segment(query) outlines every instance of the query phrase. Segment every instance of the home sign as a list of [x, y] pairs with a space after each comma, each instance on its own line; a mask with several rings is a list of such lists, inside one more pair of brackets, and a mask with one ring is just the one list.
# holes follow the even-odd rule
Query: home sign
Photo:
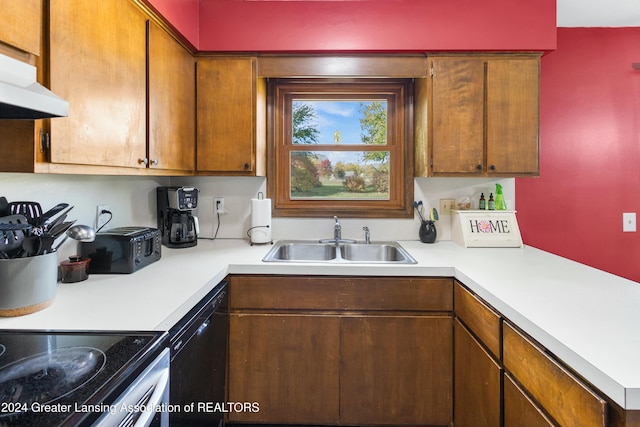
[[522, 247], [522, 240], [515, 213], [515, 211], [475, 210], [454, 210], [452, 213], [452, 240], [465, 247]]

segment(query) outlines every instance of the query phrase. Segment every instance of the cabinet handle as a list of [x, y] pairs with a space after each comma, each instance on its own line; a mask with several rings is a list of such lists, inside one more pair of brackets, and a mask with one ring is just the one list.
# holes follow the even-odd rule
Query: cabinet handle
[[157, 166], [159, 163], [158, 159], [153, 159], [151, 162], [152, 165]]
[[482, 164], [478, 164], [476, 167], [476, 168], [478, 171], [482, 171], [483, 167], [482, 168]]
[[490, 167], [491, 171], [495, 171], [496, 170], [496, 166], [495, 165], [491, 165]]
[[244, 169], [247, 170], [249, 170], [250, 166], [250, 165], [249, 163], [245, 163], [244, 165]]
[[138, 159], [138, 163], [140, 164], [144, 164], [145, 166], [148, 165], [149, 161], [148, 158], [144, 157], [146, 158]]

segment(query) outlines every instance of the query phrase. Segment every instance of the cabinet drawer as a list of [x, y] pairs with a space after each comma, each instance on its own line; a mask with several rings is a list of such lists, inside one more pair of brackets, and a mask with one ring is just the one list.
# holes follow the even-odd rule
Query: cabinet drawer
[[504, 379], [504, 427], [553, 427], [554, 425], [537, 406], [512, 379], [509, 375], [505, 374]]
[[347, 311], [353, 310], [370, 311], [444, 311], [449, 312], [453, 310], [453, 278], [367, 277], [285, 276], [232, 276], [230, 282], [230, 306], [231, 310], [246, 309], [330, 310]]
[[593, 426], [605, 426], [606, 420], [606, 402], [594, 393], [584, 384], [538, 348], [530, 341], [514, 329], [511, 325], [503, 323], [503, 354], [505, 367], [537, 402], [562, 426], [588, 427]]
[[457, 281], [454, 288], [454, 303], [456, 316], [460, 318], [464, 323], [486, 346], [497, 360], [501, 358], [500, 337], [500, 324], [501, 320], [500, 316], [465, 288]]

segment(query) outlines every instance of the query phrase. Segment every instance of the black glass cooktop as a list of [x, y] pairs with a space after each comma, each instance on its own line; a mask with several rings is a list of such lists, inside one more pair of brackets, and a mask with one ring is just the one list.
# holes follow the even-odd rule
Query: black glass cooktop
[[132, 333], [112, 332], [76, 332], [0, 331], [0, 426], [18, 426], [22, 427], [37, 426], [67, 426], [90, 425], [126, 387], [162, 349], [168, 345], [166, 335], [160, 332], [136, 332]]

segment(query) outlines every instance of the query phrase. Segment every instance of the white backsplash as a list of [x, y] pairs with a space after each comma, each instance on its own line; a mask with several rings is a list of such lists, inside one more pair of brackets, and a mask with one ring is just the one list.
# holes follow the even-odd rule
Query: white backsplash
[[[199, 207], [198, 212], [202, 237], [213, 237], [218, 223], [217, 218], [213, 212], [213, 197], [224, 197], [226, 214], [220, 215], [220, 225], [217, 238], [248, 238], [246, 234], [251, 222], [251, 199], [257, 197], [259, 192], [266, 194], [266, 177], [181, 177], [172, 179], [172, 185], [194, 185], [200, 190]], [[505, 199], [511, 208], [515, 206], [515, 179], [511, 178], [497, 180], [476, 178], [415, 178], [414, 183], [414, 200], [422, 200], [426, 214], [432, 206], [439, 210], [439, 199], [444, 198], [453, 198], [464, 195], [473, 196], [484, 190], [488, 199], [489, 193], [494, 191], [496, 182], [503, 186]], [[372, 240], [418, 240], [419, 219], [416, 215], [413, 219], [391, 219], [347, 218], [341, 219], [343, 237], [361, 240], [365, 237], [361, 228], [365, 225], [369, 227]], [[333, 237], [333, 217], [323, 218], [272, 218], [272, 236], [274, 240], [285, 239], [317, 239]], [[442, 240], [451, 240], [450, 216], [441, 215], [438, 224], [438, 238]]]
[[[60, 202], [65, 202], [76, 207], [69, 213], [69, 219], [77, 219], [78, 224], [94, 225], [97, 204], [108, 204], [114, 216], [107, 228], [132, 225], [156, 227], [156, 187], [170, 185], [193, 185], [200, 190], [198, 214], [200, 221], [200, 237], [212, 238], [219, 222], [213, 212], [213, 197], [224, 197], [226, 214], [221, 215], [217, 238], [244, 238], [248, 240], [247, 233], [251, 219], [251, 199], [256, 198], [259, 192], [266, 194], [266, 177], [176, 177], [96, 176], [22, 174], [0, 173], [0, 196], [5, 196], [9, 201], [26, 200], [40, 202], [45, 211]], [[498, 180], [475, 178], [415, 178], [414, 183], [414, 199], [423, 201], [425, 214], [432, 207], [439, 208], [439, 199], [444, 198], [454, 198], [461, 195], [476, 196], [483, 190], [486, 197], [495, 187], [495, 182], [503, 185], [505, 198], [510, 207], [515, 207], [515, 180], [511, 178]], [[411, 219], [387, 219], [345, 218], [341, 219], [343, 237], [363, 240], [362, 226], [367, 225], [371, 231], [371, 240], [418, 240], [419, 217]], [[333, 218], [272, 218], [272, 236], [274, 240], [285, 239], [316, 239], [332, 237], [333, 229]], [[451, 240], [450, 216], [441, 215], [437, 224], [439, 240]], [[61, 259], [75, 253], [75, 243], [67, 241], [60, 250]]]

